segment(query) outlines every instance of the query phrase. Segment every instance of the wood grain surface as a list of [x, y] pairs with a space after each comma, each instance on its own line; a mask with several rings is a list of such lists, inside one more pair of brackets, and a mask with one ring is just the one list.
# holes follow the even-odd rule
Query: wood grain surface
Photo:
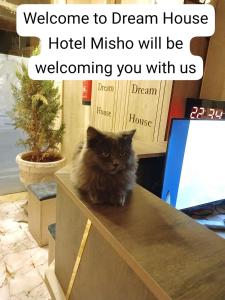
[[225, 272], [223, 272], [225, 265], [225, 241], [214, 233], [200, 225], [187, 216], [171, 207], [155, 196], [141, 187], [136, 186], [130, 199], [124, 207], [100, 206], [94, 206], [84, 200], [80, 200], [79, 195], [75, 192], [69, 177], [69, 169], [65, 168], [57, 173], [57, 181], [61, 190], [80, 210], [85, 217], [90, 219], [93, 225], [100, 234], [111, 246], [120, 257], [133, 271], [143, 282], [154, 295], [159, 299], [185, 299], [189, 300], [210, 299], [225, 299]]

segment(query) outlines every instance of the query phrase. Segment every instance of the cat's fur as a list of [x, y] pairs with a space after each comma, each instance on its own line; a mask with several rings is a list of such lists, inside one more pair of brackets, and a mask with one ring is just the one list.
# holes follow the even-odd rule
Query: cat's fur
[[73, 166], [71, 175], [71, 179], [77, 189], [86, 195], [94, 203], [106, 203], [116, 205], [124, 205], [127, 195], [132, 189], [136, 180], [137, 159], [132, 147], [132, 140], [135, 130], [115, 134], [102, 132], [92, 127], [88, 127], [87, 132], [87, 139], [85, 143], [79, 147], [74, 156]]

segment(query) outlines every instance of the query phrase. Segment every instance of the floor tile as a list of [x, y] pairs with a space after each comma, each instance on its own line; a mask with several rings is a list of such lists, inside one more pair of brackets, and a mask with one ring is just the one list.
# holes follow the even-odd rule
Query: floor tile
[[[28, 229], [26, 207], [27, 199], [22, 197], [14, 196], [10, 202], [10, 195], [4, 200], [2, 195], [0, 198], [0, 300], [24, 300], [28, 299], [43, 300], [51, 300], [50, 296], [44, 281], [44, 273], [48, 266], [48, 248], [46, 247], [40, 248], [30, 233]], [[27, 193], [22, 193], [21, 196], [27, 196]]]

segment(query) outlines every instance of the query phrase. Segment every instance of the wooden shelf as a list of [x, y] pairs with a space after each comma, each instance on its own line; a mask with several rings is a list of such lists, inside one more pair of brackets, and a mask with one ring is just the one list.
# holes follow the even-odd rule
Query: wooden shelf
[[133, 147], [138, 157], [138, 158], [142, 158], [155, 157], [165, 155], [167, 147], [167, 142], [160, 142], [144, 143], [140, 141], [134, 139], [133, 142]]

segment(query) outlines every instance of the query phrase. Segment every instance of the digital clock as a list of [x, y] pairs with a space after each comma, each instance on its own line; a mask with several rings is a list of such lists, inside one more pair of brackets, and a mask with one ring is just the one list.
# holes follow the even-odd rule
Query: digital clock
[[218, 120], [225, 119], [225, 101], [209, 100], [187, 98], [186, 103], [185, 118], [194, 119], [207, 119]]
[[213, 108], [208, 108], [193, 106], [189, 117], [191, 118], [189, 119], [222, 119], [224, 113], [223, 109]]

